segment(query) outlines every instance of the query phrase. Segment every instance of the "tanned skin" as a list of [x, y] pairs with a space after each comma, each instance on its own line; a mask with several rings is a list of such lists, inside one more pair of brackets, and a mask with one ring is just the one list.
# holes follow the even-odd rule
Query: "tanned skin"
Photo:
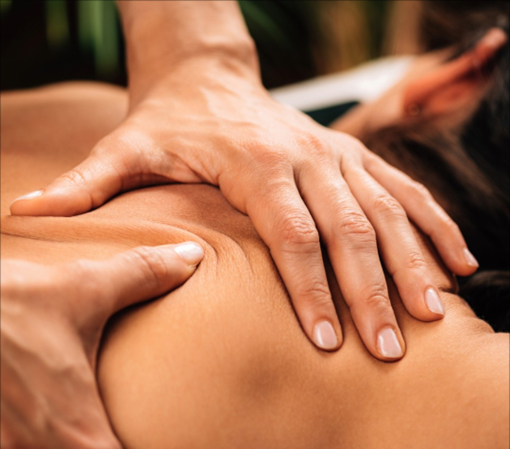
[[403, 306], [393, 285], [389, 283], [391, 300], [406, 343], [406, 356], [397, 363], [378, 361], [365, 349], [329, 268], [328, 273], [336, 307], [342, 323], [344, 343], [341, 351], [326, 354], [310, 345], [295, 316], [289, 298], [268, 251], [248, 218], [231, 207], [215, 187], [200, 185], [172, 185], [153, 187], [122, 194], [95, 211], [69, 218], [7, 216], [9, 202], [23, 192], [36, 189], [83, 159], [92, 144], [116, 126], [126, 112], [126, 93], [116, 88], [88, 85], [66, 85], [2, 96], [2, 258], [15, 258], [51, 265], [80, 257], [103, 259], [136, 246], [196, 241], [205, 248], [205, 256], [197, 271], [185, 285], [164, 297], [123, 313], [111, 322], [100, 353], [98, 375], [101, 394], [115, 432], [125, 448], [311, 448], [507, 448], [509, 439], [509, 334], [495, 334], [487, 324], [477, 318], [455, 291], [455, 282], [422, 236], [417, 236], [446, 308], [445, 319], [428, 324], [411, 317]]

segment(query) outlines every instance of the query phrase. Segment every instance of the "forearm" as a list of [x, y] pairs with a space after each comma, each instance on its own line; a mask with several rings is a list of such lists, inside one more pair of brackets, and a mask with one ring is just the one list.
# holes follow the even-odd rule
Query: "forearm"
[[128, 70], [131, 83], [139, 83], [141, 78], [153, 80], [163, 76], [177, 65], [190, 60], [215, 60], [242, 67], [248, 71], [258, 73], [258, 64], [254, 44], [248, 33], [236, 1], [119, 1], [118, 5], [121, 16], [126, 41]]

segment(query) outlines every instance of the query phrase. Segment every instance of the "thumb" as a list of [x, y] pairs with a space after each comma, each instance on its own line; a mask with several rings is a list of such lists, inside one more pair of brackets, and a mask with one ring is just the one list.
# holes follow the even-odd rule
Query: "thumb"
[[123, 181], [127, 174], [126, 166], [115, 159], [113, 155], [98, 155], [92, 154], [83, 162], [71, 170], [56, 179], [44, 189], [27, 194], [14, 200], [10, 207], [11, 215], [48, 216], [70, 216], [86, 212], [101, 205], [123, 189]]
[[109, 260], [82, 263], [79, 278], [83, 280], [82, 285], [92, 286], [90, 300], [98, 302], [93, 306], [97, 311], [102, 310], [109, 316], [124, 308], [136, 303], [158, 297], [176, 288], [186, 281], [194, 272], [205, 254], [200, 245], [194, 242], [186, 242], [176, 245], [168, 245], [153, 247], [139, 247], [119, 254]]

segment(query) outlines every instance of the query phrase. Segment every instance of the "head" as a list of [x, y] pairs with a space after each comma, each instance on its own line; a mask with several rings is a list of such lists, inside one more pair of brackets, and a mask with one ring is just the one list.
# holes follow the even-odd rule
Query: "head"
[[[335, 128], [358, 137], [373, 151], [429, 188], [435, 197], [460, 226], [471, 250], [480, 262], [480, 274], [461, 282], [461, 292], [480, 315], [484, 315], [496, 329], [508, 329], [508, 305], [510, 258], [509, 167], [509, 59], [508, 24], [502, 27], [484, 27], [474, 30], [457, 45], [427, 53], [418, 57], [406, 77], [374, 103], [360, 106], [334, 124]], [[477, 304], [481, 297], [485, 298], [482, 312]], [[504, 301], [506, 309], [502, 318], [501, 305]]]

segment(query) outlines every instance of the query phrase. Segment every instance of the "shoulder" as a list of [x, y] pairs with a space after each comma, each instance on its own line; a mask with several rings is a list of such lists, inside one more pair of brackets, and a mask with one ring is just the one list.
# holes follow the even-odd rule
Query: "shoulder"
[[[166, 200], [174, 225], [191, 231], [209, 245], [209, 254], [193, 278], [181, 288], [160, 300], [127, 313], [118, 319], [107, 335], [100, 360], [99, 379], [106, 406], [117, 432], [135, 447], [210, 447], [213, 441], [216, 448], [228, 447], [379, 448], [381, 440], [396, 448], [419, 447], [453, 448], [458, 447], [498, 448], [508, 439], [508, 379], [509, 339], [507, 334], [494, 334], [488, 325], [477, 319], [463, 300], [454, 294], [455, 283], [422, 240], [427, 259], [432, 266], [447, 309], [446, 319], [435, 323], [422, 323], [410, 317], [404, 309], [394, 288], [391, 297], [409, 350], [401, 362], [390, 364], [376, 361], [365, 349], [355, 329], [335, 281], [331, 282], [344, 331], [344, 345], [338, 352], [330, 354], [317, 351], [305, 337], [296, 319], [267, 249], [256, 235], [246, 217], [230, 208], [214, 188], [191, 186], [171, 186]], [[197, 421], [201, 432], [195, 432]]]

